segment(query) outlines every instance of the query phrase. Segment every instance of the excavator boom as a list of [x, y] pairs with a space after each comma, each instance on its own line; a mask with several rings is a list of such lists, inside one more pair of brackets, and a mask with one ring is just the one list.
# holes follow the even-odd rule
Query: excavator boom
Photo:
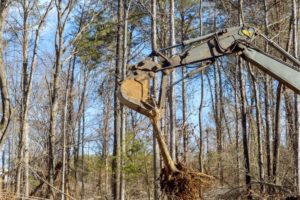
[[248, 47], [243, 50], [243, 52], [242, 57], [259, 68], [263, 71], [284, 84], [291, 89], [300, 94], [300, 73], [299, 69], [272, 57], [271, 56], [260, 51], [259, 50]]
[[[119, 98], [122, 103], [132, 109], [150, 118], [157, 117], [158, 113], [157, 110], [164, 110], [164, 100], [166, 95], [168, 84], [168, 77], [174, 68], [195, 63], [204, 63], [208, 65], [212, 63], [219, 57], [232, 54], [236, 54], [258, 67], [263, 71], [281, 82], [291, 89], [300, 94], [300, 71], [296, 68], [300, 67], [300, 62], [274, 43], [272, 45], [297, 67], [295, 67], [264, 52], [256, 48], [250, 43], [259, 35], [266, 39], [264, 35], [260, 34], [256, 28], [242, 26], [244, 27], [235, 27], [222, 30], [221, 31], [185, 41], [181, 44], [166, 48], [160, 51], [154, 51], [150, 56], [134, 65], [129, 67], [127, 78], [121, 82], [119, 93]], [[150, 88], [151, 84], [151, 80], [155, 77], [156, 73], [162, 71], [161, 88], [158, 103], [151, 93]], [[182, 52], [172, 57], [165, 56], [162, 51], [178, 46], [184, 46], [185, 48]], [[158, 58], [155, 63], [154, 57]]]

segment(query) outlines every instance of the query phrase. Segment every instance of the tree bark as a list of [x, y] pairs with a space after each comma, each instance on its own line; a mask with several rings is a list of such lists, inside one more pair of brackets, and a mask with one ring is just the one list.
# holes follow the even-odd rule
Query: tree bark
[[[81, 171], [82, 169], [81, 176], [81, 194], [80, 192], [81, 199], [84, 199], [85, 197], [85, 177], [84, 179], [85, 173], [85, 153], [84, 149], [85, 139], [85, 126], [86, 128], [85, 119], [86, 110], [85, 105], [86, 107], [85, 95], [83, 97], [83, 102], [82, 119], [82, 125], [81, 142]], [[85, 94], [85, 91], [84, 89], [83, 94]], [[84, 82], [86, 82], [85, 79]], [[85, 78], [86, 80], [86, 75]]]
[[66, 179], [66, 171], [67, 161], [66, 157], [67, 145], [67, 141], [68, 139], [66, 135], [67, 130], [67, 124], [66, 126], [67, 120], [67, 110], [69, 106], [69, 101], [68, 103], [69, 97], [69, 86], [71, 70], [71, 62], [70, 60], [69, 67], [67, 77], [67, 82], [65, 94], [64, 99], [64, 103], [62, 121], [62, 162], [62, 170], [61, 187], [61, 191], [62, 191], [61, 195], [61, 199], [64, 200], [65, 200]]
[[10, 116], [11, 115], [10, 108], [10, 102], [8, 90], [7, 81], [6, 69], [3, 60], [3, 32], [7, 11], [9, 1], [7, 0], [1, 0], [0, 3], [0, 87], [1, 93], [2, 111], [2, 115], [0, 123], [0, 146], [1, 148], [3, 144], [6, 136], [6, 131], [9, 124]]
[[[121, 128], [120, 139], [121, 145], [120, 143], [121, 149], [121, 164], [120, 185], [120, 200], [125, 200], [125, 173], [123, 169], [125, 168], [125, 162], [126, 156], [125, 158], [126, 152], [126, 110], [125, 106], [121, 105]], [[124, 19], [123, 26], [123, 50], [122, 48], [123, 53], [122, 74], [122, 80], [126, 80], [126, 74], [128, 49], [127, 45], [128, 35], [128, 18], [130, 6], [127, 0], [122, 0], [124, 1], [123, 10]]]
[[199, 109], [199, 115], [198, 113], [199, 120], [198, 118], [199, 124], [199, 141], [199, 171], [202, 172], [203, 172], [203, 136], [204, 134], [202, 122], [202, 112], [203, 108], [205, 91], [204, 88], [204, 76], [202, 71], [201, 78], [201, 93]]
[[[84, 131], [83, 122], [85, 122], [85, 120], [83, 120], [83, 116], [85, 112], [85, 110], [86, 94], [89, 74], [89, 70], [85, 68], [87, 66], [82, 65], [81, 68], [83, 68], [83, 75], [83, 79], [81, 84], [83, 85], [81, 91], [79, 104], [78, 113], [77, 124], [78, 122], [78, 127], [77, 142], [74, 149], [74, 158], [75, 178], [76, 182], [75, 183], [75, 191], [81, 191], [81, 195], [83, 195], [84, 185], [82, 184], [81, 190], [78, 190], [78, 186], [79, 178], [81, 179], [83, 184], [84, 177], [83, 179], [83, 174], [78, 173], [78, 169], [80, 166], [82, 171], [84, 166], [83, 159], [84, 161], [84, 154], [83, 156], [84, 150]], [[82, 162], [80, 164], [79, 161], [79, 153], [81, 149]], [[78, 176], [81, 175], [80, 177]]]
[[250, 166], [249, 151], [248, 146], [247, 127], [247, 109], [245, 85], [242, 70], [242, 65], [240, 57], [238, 60], [239, 70], [239, 81], [241, 100], [241, 112], [242, 126], [243, 146], [244, 161], [245, 169], [245, 178], [247, 189], [247, 195], [248, 199], [252, 199], [251, 190], [251, 181]]
[[28, 63], [28, 31], [29, 33], [28, 26], [29, 10], [28, 1], [25, 0], [21, 2], [21, 6], [23, 13], [23, 21], [22, 56], [22, 87], [21, 85], [22, 90], [22, 94], [20, 118], [21, 123], [20, 130], [18, 157], [19, 163], [17, 167], [16, 182], [16, 187], [15, 191], [17, 194], [21, 194], [21, 181], [22, 165], [24, 165], [24, 195], [26, 192], [27, 196], [29, 192], [28, 177], [29, 172], [28, 169], [28, 121], [27, 117], [28, 109], [28, 101], [27, 97], [31, 91], [28, 91]]
[[[297, 159], [295, 156], [295, 163], [297, 167], [296, 166], [295, 176], [297, 180], [297, 184], [298, 194], [300, 194], [300, 153], [299, 149], [300, 145], [300, 119], [299, 115], [300, 111], [300, 98], [299, 96], [296, 92], [294, 95], [295, 102], [294, 100], [295, 119], [295, 123], [294, 121], [295, 127], [295, 141], [297, 141], [297, 145], [295, 145], [294, 149], [296, 155], [297, 152]], [[298, 20], [299, 20], [297, 15], [298, 7], [297, 2], [296, 0], [292, 0], [292, 26], [293, 32], [294, 56], [297, 60], [299, 58], [298, 53]]]
[[[175, 88], [176, 90], [175, 84], [173, 87], [173, 83], [176, 82], [176, 70], [171, 71], [170, 80], [170, 84], [171, 86], [169, 94], [169, 100], [170, 120], [170, 151], [172, 159], [175, 160], [176, 156], [176, 152], [175, 148], [176, 142], [176, 92]], [[176, 44], [175, 37], [175, 16], [175, 11], [174, 0], [170, 0], [170, 46], [172, 46]], [[176, 53], [176, 49], [172, 48], [171, 51], [171, 56], [175, 54]]]
[[262, 114], [260, 103], [259, 92], [257, 84], [257, 81], [253, 72], [250, 64], [248, 64], [249, 68], [249, 71], [251, 75], [253, 86], [253, 91], [255, 100], [256, 118], [257, 139], [258, 151], [258, 164], [259, 172], [260, 188], [260, 193], [263, 194], [264, 192], [264, 173], [263, 158], [262, 139], [262, 127], [261, 112]]
[[155, 133], [155, 137], [158, 143], [160, 152], [161, 152], [164, 164], [165, 164], [166, 173], [167, 175], [171, 175], [173, 173], [178, 171], [173, 160], [172, 159], [167, 146], [164, 140], [164, 138], [162, 132], [161, 133], [160, 118], [159, 114], [158, 112], [156, 118], [150, 119], [154, 129]]
[[240, 184], [240, 172], [239, 174], [240, 168], [239, 149], [239, 135], [240, 131], [239, 120], [240, 116], [239, 111], [239, 104], [238, 106], [239, 101], [237, 89], [239, 88], [239, 84], [238, 79], [239, 69], [238, 65], [236, 65], [235, 70], [235, 86], [234, 90], [235, 96], [235, 133], [235, 141], [236, 159], [236, 171], [237, 169], [236, 178], [236, 182], [238, 187]]
[[[188, 141], [189, 137], [188, 135], [187, 126], [186, 101], [186, 81], [184, 78], [182, 81], [181, 100], [182, 98], [182, 125], [181, 132], [182, 130], [183, 154], [183, 162], [186, 163], [187, 163], [188, 151]], [[181, 21], [180, 19], [181, 37], [181, 41], [184, 41], [186, 37], [185, 33], [185, 29], [184, 24], [185, 26], [185, 21], [184, 10], [181, 10], [180, 13]], [[182, 78], [185, 77], [186, 73], [186, 68], [185, 66], [181, 66], [181, 70]]]
[[219, 73], [218, 67], [216, 63], [213, 66], [214, 86], [214, 94], [215, 98], [214, 105], [214, 116], [216, 131], [216, 143], [218, 159], [218, 176], [220, 183], [221, 186], [223, 186], [224, 182], [223, 171], [223, 167], [222, 148], [222, 134], [221, 129], [222, 131], [221, 114], [220, 95], [220, 91], [221, 85], [220, 85], [218, 73]]
[[[199, 171], [202, 172], [203, 172], [203, 134], [204, 136], [202, 121], [202, 115], [204, 100], [204, 76], [202, 71], [201, 76], [201, 93], [199, 109], [198, 117], [199, 129]], [[202, 18], [203, 10], [203, 4], [202, 0], [199, 0], [199, 15], [200, 25], [199, 23], [200, 29], [200, 36], [202, 36], [203, 32], [203, 22]]]
[[[159, 123], [156, 131], [154, 127], [153, 128], [153, 156], [154, 154], [153, 162], [153, 166], [154, 180], [153, 185], [154, 183], [154, 200], [159, 200], [160, 196], [159, 186], [157, 180], [159, 178], [160, 168], [160, 158], [159, 149], [156, 138], [157, 133], [155, 132], [160, 130], [160, 125]], [[151, 21], [151, 38], [152, 50], [155, 51], [157, 50], [157, 1], [155, 0], [151, 0], [151, 16], [152, 14]], [[156, 99], [156, 83], [156, 78], [153, 78], [153, 86], [154, 96]]]
[[[271, 158], [270, 131], [270, 107], [269, 102], [270, 94], [270, 85], [269, 87], [270, 77], [267, 75], [265, 75], [264, 88], [264, 94], [265, 114], [265, 123], [266, 131], [265, 129], [266, 135], [265, 133], [266, 152], [267, 172], [267, 181], [270, 182], [271, 182]], [[268, 27], [269, 23], [268, 16], [268, 11], [267, 0], [264, 0], [264, 14], [265, 12], [264, 21], [265, 33], [268, 37]], [[265, 46], [265, 51], [268, 52], [268, 44], [266, 41]], [[270, 188], [269, 186], [268, 192], [270, 192]]]
[[114, 142], [113, 157], [114, 155], [112, 167], [113, 172], [112, 183], [112, 189], [113, 199], [115, 200], [119, 200], [120, 198], [120, 185], [121, 163], [121, 135], [120, 137], [121, 131], [121, 107], [120, 102], [117, 97], [117, 92], [119, 88], [119, 86], [118, 82], [120, 81], [118, 77], [121, 75], [123, 62], [122, 63], [123, 52], [122, 54], [123, 44], [122, 46], [123, 38], [123, 27], [122, 22], [123, 18], [124, 10], [123, 11], [124, 1], [122, 0], [118, 0], [118, 23], [116, 51], [116, 57], [115, 76], [116, 74], [115, 82], [114, 105]]
[[[104, 186], [100, 185], [101, 192], [104, 196], [108, 195], [108, 184], [109, 178], [108, 174], [109, 160], [109, 135], [110, 123], [111, 115], [110, 96], [108, 95], [103, 95], [103, 104], [108, 106], [105, 106], [104, 108], [102, 117], [103, 116], [104, 117], [103, 121], [102, 130], [102, 134], [101, 134], [103, 138], [102, 145], [103, 146], [102, 151], [102, 156], [101, 156], [104, 163]], [[110, 79], [109, 79], [107, 84], [107, 91], [109, 95], [111, 90], [112, 92], [113, 85], [113, 81]]]
[[275, 118], [275, 128], [274, 134], [273, 153], [273, 173], [272, 175], [273, 179], [273, 183], [276, 184], [277, 182], [277, 172], [279, 156], [280, 135], [280, 116], [281, 94], [281, 88], [282, 86], [280, 82], [277, 87], [276, 101]]
[[74, 89], [73, 91], [74, 83], [74, 72], [75, 68], [76, 56], [70, 62], [71, 67], [70, 76], [70, 80], [68, 97], [67, 102], [68, 100], [67, 114], [67, 118], [66, 137], [66, 159], [65, 180], [65, 184], [64, 188], [65, 192], [68, 195], [65, 195], [65, 199], [68, 200], [69, 198], [70, 187], [70, 183], [71, 159], [71, 136], [74, 137], [75, 130], [74, 115]]
[[[222, 80], [221, 73], [221, 68], [219, 63], [217, 61], [217, 65], [218, 83], [218, 91], [216, 95], [218, 95], [218, 106], [215, 107], [218, 107], [218, 118], [217, 116], [218, 124], [217, 132], [218, 136], [218, 150], [219, 156], [220, 170], [219, 175], [220, 173], [220, 181], [222, 187], [224, 183], [224, 175], [223, 156], [223, 146], [225, 142], [224, 137], [225, 134], [222, 134], [223, 127], [222, 124], [222, 119], [225, 119], [225, 125], [227, 121], [226, 120], [224, 113], [223, 92]], [[231, 134], [227, 128], [228, 134], [229, 135]], [[231, 142], [230, 136], [229, 139]]]

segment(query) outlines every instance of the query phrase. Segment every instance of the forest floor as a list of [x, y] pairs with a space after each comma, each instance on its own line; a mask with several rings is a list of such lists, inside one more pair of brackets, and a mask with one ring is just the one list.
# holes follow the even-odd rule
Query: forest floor
[[229, 190], [228, 188], [215, 188], [212, 190], [208, 191], [204, 193], [204, 199], [207, 200], [212, 200], [219, 199], [222, 195], [226, 194]]
[[[207, 200], [242, 200], [247, 199], [246, 193], [245, 189], [241, 187], [236, 187], [238, 188], [212, 188], [204, 193], [204, 199]], [[282, 192], [278, 192], [270, 195], [264, 194], [264, 196], [259, 195], [259, 193], [253, 192], [252, 200], [300, 200], [300, 197], [290, 194], [286, 194]]]

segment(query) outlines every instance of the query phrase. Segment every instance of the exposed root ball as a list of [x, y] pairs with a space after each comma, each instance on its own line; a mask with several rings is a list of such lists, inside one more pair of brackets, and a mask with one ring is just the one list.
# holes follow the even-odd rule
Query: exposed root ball
[[214, 179], [214, 178], [208, 175], [201, 173], [196, 172], [190, 169], [186, 168], [181, 164], [180, 163], [176, 165], [180, 172], [176, 172], [170, 175], [166, 174], [166, 170], [164, 169], [163, 168], [161, 174], [160, 179], [160, 183], [162, 192], [170, 199], [175, 200], [192, 200], [199, 199], [200, 196], [201, 198], [201, 189], [211, 184]]

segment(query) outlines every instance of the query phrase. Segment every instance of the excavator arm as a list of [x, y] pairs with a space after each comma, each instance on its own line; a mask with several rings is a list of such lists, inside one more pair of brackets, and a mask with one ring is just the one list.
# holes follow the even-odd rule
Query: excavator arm
[[[119, 98], [122, 103], [132, 109], [152, 119], [159, 118], [159, 111], [165, 109], [163, 104], [167, 91], [169, 74], [177, 67], [198, 63], [203, 63], [202, 67], [210, 65], [219, 57], [232, 54], [236, 54], [253, 64], [291, 89], [300, 94], [300, 71], [298, 67], [300, 67], [300, 62], [280, 47], [268, 39], [255, 28], [242, 26], [244, 27], [235, 27], [222, 30], [218, 32], [182, 42], [182, 44], [177, 45], [153, 52], [150, 56], [134, 65], [129, 67], [129, 72], [126, 79], [122, 81], [119, 91]], [[264, 52], [252, 45], [253, 41], [258, 35], [266, 40], [287, 59], [291, 61], [295, 66], [291, 65]], [[160, 95], [158, 101], [151, 95], [151, 81], [158, 72], [162, 72]], [[165, 56], [162, 52], [168, 49], [177, 47], [184, 46], [183, 52], [172, 57]], [[158, 61], [153, 61], [156, 56]], [[202, 70], [200, 65], [199, 70]]]
[[259, 68], [263, 71], [279, 81], [296, 92], [300, 94], [300, 70], [278, 59], [274, 58], [267, 54], [256, 49], [254, 49], [250, 47], [240, 47], [244, 49], [243, 50], [242, 57]]

